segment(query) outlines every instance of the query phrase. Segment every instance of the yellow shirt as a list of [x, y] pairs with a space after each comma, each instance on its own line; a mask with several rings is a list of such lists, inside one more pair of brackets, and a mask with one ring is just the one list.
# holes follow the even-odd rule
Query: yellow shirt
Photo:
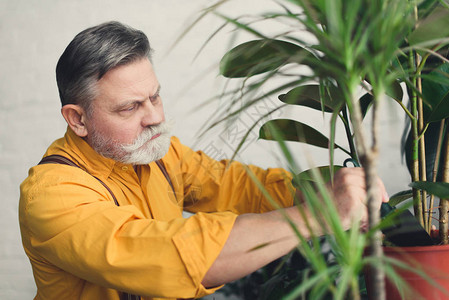
[[[155, 163], [138, 167], [137, 172], [131, 167], [100, 156], [82, 139], [68, 129], [66, 135], [52, 144], [44, 155], [60, 154], [68, 158], [82, 168], [57, 164], [38, 165], [30, 169], [29, 176], [21, 185], [19, 216], [23, 245], [32, 265], [37, 291], [36, 299], [93, 299], [119, 299], [119, 291], [142, 295], [143, 299], [200, 297], [212, 293], [217, 289], [206, 289], [201, 283], [203, 277], [222, 249], [238, 214], [250, 212], [265, 212], [273, 209], [249, 176], [244, 166], [236, 162], [218, 162], [181, 144], [178, 139], [173, 137], [170, 149], [162, 160], [174, 186], [175, 194], [161, 171]], [[249, 167], [283, 208], [293, 204], [289, 175], [281, 169], [263, 170], [253, 166]], [[93, 175], [97, 177], [109, 187], [117, 198], [120, 206], [116, 206], [111, 195]], [[183, 219], [183, 209], [196, 214]]]

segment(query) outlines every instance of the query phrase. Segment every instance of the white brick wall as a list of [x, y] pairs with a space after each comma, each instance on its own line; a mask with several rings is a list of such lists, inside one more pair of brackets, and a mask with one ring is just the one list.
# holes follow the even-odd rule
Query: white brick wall
[[[87, 0], [67, 1], [45, 0], [0, 0], [0, 189], [1, 193], [0, 228], [0, 299], [31, 299], [36, 292], [30, 266], [21, 245], [17, 214], [19, 185], [27, 175], [29, 167], [37, 163], [48, 145], [65, 132], [65, 124], [59, 113], [60, 108], [54, 74], [57, 59], [73, 36], [84, 28], [109, 20], [118, 20], [140, 29], [148, 34], [151, 44], [156, 50], [154, 58], [157, 73], [163, 88], [162, 93], [167, 112], [176, 118], [178, 124], [174, 132], [185, 143], [194, 147], [207, 146], [214, 140], [218, 147], [221, 143], [212, 137], [197, 143], [196, 134], [217, 105], [210, 105], [206, 110], [195, 107], [221, 91], [216, 79], [218, 70], [216, 64], [228, 45], [229, 30], [225, 30], [222, 36], [213, 40], [193, 63], [194, 56], [206, 39], [221, 23], [218, 19], [208, 18], [197, 27], [168, 54], [170, 46], [199, 9], [212, 2], [207, 0], [136, 0], [132, 1], [110, 0]], [[275, 159], [267, 159], [267, 152], [274, 148], [268, 143], [254, 142], [242, 153], [242, 160], [266, 167], [280, 164]], [[388, 189], [392, 191], [398, 190], [390, 178], [404, 176], [406, 172], [390, 174], [397, 168], [399, 153], [386, 157], [383, 166]], [[254, 0], [239, 0], [237, 5], [231, 6], [230, 11], [244, 11], [245, 7], [254, 9], [256, 3], [260, 6], [268, 1]], [[399, 135], [385, 136], [387, 146], [397, 145]], [[326, 162], [326, 153], [313, 149], [316, 160]], [[229, 156], [230, 150], [223, 147], [224, 152]]]

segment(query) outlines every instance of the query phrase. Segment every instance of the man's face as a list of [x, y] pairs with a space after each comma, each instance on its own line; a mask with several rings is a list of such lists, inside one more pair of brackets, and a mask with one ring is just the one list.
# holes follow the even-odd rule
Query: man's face
[[86, 120], [87, 135], [86, 140], [96, 151], [104, 156], [123, 163], [138, 164], [147, 164], [162, 157], [167, 152], [170, 142], [170, 126], [165, 120], [162, 101], [159, 94], [160, 86], [150, 61], [146, 58], [125, 65], [119, 66], [107, 72], [97, 83], [98, 97], [94, 99], [92, 107], [94, 112]]

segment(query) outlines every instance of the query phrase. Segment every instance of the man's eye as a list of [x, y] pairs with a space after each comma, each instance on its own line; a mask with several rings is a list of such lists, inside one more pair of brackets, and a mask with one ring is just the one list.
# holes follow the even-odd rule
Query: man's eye
[[135, 110], [136, 106], [137, 108], [136, 104], [133, 105], [125, 108], [121, 111], [128, 112]]
[[151, 97], [150, 98], [151, 103], [152, 102], [156, 102], [159, 98], [160, 96], [161, 95], [157, 94], [155, 95]]

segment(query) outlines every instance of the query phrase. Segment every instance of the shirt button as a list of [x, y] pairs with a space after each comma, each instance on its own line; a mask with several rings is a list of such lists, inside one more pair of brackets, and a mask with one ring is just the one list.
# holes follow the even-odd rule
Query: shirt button
[[122, 169], [123, 171], [127, 171], [128, 169], [128, 167], [127, 166], [123, 166]]

